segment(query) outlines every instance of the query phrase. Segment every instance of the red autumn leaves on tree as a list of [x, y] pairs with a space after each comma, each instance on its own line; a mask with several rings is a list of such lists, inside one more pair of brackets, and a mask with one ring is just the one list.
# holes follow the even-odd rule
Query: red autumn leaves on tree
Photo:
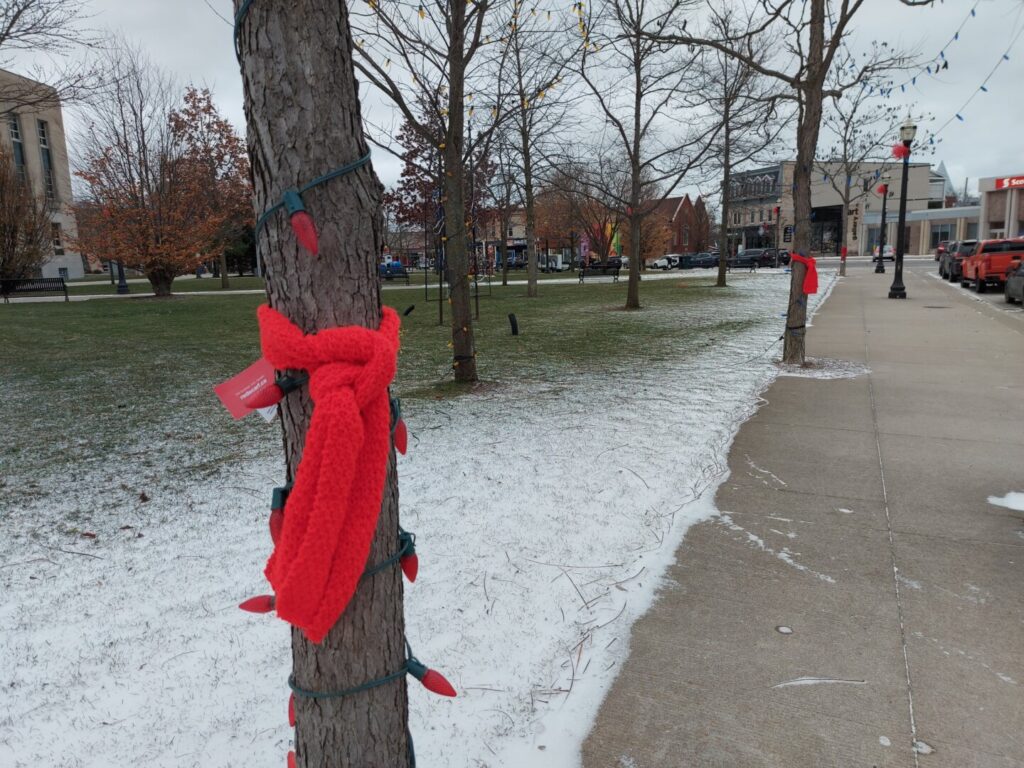
[[94, 126], [79, 176], [84, 180], [98, 213], [79, 233], [79, 249], [98, 258], [121, 262], [144, 272], [157, 296], [169, 295], [174, 277], [193, 271], [201, 263], [215, 257], [231, 236], [232, 224], [251, 217], [248, 161], [243, 142], [229, 122], [219, 115], [208, 90], [189, 87], [179, 106], [164, 110], [153, 104], [141, 105], [149, 109], [125, 110]]

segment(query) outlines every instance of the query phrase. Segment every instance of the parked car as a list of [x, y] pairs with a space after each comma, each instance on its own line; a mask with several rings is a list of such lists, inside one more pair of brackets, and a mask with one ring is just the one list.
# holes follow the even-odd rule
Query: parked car
[[[884, 259], [886, 260], [895, 261], [895, 253], [894, 246], [890, 244], [886, 244], [884, 250]], [[877, 260], [879, 249], [877, 245], [873, 250], [873, 261]]]
[[1024, 305], [1024, 262], [1008, 274], [1004, 287], [1004, 295], [1007, 303], [1021, 302]]
[[391, 261], [386, 263], [382, 263], [378, 265], [379, 276], [383, 279], [387, 280], [391, 280], [396, 277], [408, 279], [408, 273], [404, 265], [398, 261]]
[[978, 243], [977, 239], [953, 242], [940, 258], [939, 275], [950, 282], [962, 280], [962, 261], [972, 254]]
[[674, 268], [682, 270], [691, 269], [696, 268], [696, 260], [699, 254], [683, 254], [678, 257]]
[[934, 254], [934, 258], [937, 262], [941, 257], [941, 255], [947, 251], [949, 245], [949, 241], [942, 241], [937, 244], [937, 246]]
[[651, 265], [651, 267], [657, 269], [667, 270], [675, 268], [680, 257], [677, 255], [669, 254], [656, 259]]
[[1007, 273], [1016, 269], [1024, 258], [1024, 239], [981, 240], [973, 253], [962, 261], [962, 270], [961, 285], [965, 287], [969, 285], [978, 293], [984, 293], [988, 287], [1001, 288], [1006, 280]]
[[761, 265], [761, 259], [765, 249], [747, 249], [729, 258], [727, 263], [730, 268], [755, 268]]
[[719, 260], [719, 256], [717, 253], [703, 252], [695, 255], [693, 257], [692, 263], [694, 268], [713, 268], [718, 266]]

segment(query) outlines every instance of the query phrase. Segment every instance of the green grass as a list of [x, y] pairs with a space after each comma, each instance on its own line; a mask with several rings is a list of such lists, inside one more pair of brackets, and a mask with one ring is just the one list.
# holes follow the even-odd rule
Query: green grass
[[[248, 419], [235, 423], [217, 402], [211, 387], [247, 366], [260, 355], [254, 309], [265, 300], [261, 295], [224, 295], [220, 296], [0, 305], [0, 364], [4, 369], [5, 397], [0, 408], [6, 438], [0, 448], [1, 475], [31, 496], [35, 480], [63, 473], [69, 483], [104, 477], [115, 484], [122, 459], [167, 478], [204, 476], [264, 450], [272, 453], [280, 448], [276, 430]], [[481, 319], [476, 324], [479, 376], [500, 386], [550, 382], [572, 383], [581, 374], [622, 376], [626, 387], [630, 368], [670, 357], [689, 334], [707, 334], [709, 327], [673, 328], [670, 309], [703, 301], [722, 294], [707, 289], [707, 280], [647, 282], [641, 287], [645, 311], [623, 312], [626, 284], [545, 285], [538, 300], [525, 298], [525, 286], [494, 287], [480, 296]], [[422, 291], [386, 291], [383, 299], [401, 312], [414, 303], [416, 308], [403, 321], [402, 344], [395, 390], [406, 399], [448, 397], [462, 391], [451, 384], [450, 307], [444, 303], [446, 325], [438, 325], [438, 301], [426, 301]], [[507, 314], [517, 315], [521, 335], [511, 336]]]
[[[111, 284], [107, 275], [88, 275], [84, 279], [68, 284], [69, 292], [73, 295], [110, 295], [116, 293], [116, 286]], [[220, 279], [207, 276], [199, 279], [190, 274], [175, 279], [172, 289], [173, 293], [204, 291], [221, 291]], [[229, 290], [241, 290], [264, 289], [264, 282], [262, 278], [250, 276], [241, 277], [229, 276]], [[577, 274], [566, 271], [561, 273], [540, 273], [537, 278], [541, 281], [575, 278]], [[424, 287], [424, 274], [422, 270], [410, 271], [409, 285]], [[135, 294], [144, 294], [152, 292], [149, 283], [129, 283], [130, 291]], [[524, 281], [528, 278], [525, 270], [514, 270], [509, 273], [509, 281]], [[406, 286], [405, 280], [384, 281], [385, 288]], [[500, 287], [501, 277], [500, 273], [491, 277], [491, 287]], [[431, 286], [437, 286], [437, 276], [432, 272], [429, 277]], [[481, 280], [481, 289], [486, 291], [487, 285], [485, 280]]]

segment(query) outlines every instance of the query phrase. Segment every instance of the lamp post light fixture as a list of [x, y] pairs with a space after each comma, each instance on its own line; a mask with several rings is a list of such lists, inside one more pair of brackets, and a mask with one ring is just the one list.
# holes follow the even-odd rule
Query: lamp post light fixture
[[886, 219], [887, 207], [887, 201], [889, 193], [889, 182], [890, 175], [886, 173], [881, 176], [883, 183], [879, 186], [878, 190], [882, 197], [881, 226], [880, 226], [879, 249], [875, 273], [884, 274], [886, 270], [884, 266], [884, 256], [887, 233], [887, 223]]
[[903, 262], [906, 245], [906, 210], [910, 149], [917, 132], [917, 127], [909, 114], [900, 129], [900, 139], [904, 150], [901, 154], [903, 163], [902, 170], [902, 182], [898, 222], [897, 243], [895, 257], [894, 279], [888, 295], [889, 299], [905, 299], [907, 295], [903, 281]]

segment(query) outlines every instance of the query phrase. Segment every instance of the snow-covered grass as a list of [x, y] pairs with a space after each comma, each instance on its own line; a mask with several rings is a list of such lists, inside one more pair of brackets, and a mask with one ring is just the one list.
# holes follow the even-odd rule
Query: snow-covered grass
[[[420, 577], [406, 591], [409, 638], [420, 659], [442, 670], [460, 691], [455, 700], [439, 699], [411, 686], [411, 725], [421, 766], [572, 766], [603, 696], [628, 650], [629, 626], [651, 604], [664, 569], [688, 525], [714, 512], [708, 492], [722, 479], [729, 443], [773, 375], [788, 278], [764, 274], [734, 277], [734, 288], [720, 292], [687, 281], [644, 282], [645, 312], [619, 312], [624, 286], [550, 287], [544, 302], [527, 303], [511, 292], [482, 303], [481, 367], [494, 385], [457, 398], [438, 385], [448, 353], [426, 303], [407, 319], [399, 383], [411, 432], [410, 453], [399, 461], [403, 525], [418, 535]], [[14, 439], [3, 455], [0, 638], [0, 766], [281, 766], [291, 737], [286, 718], [289, 633], [282, 621], [239, 613], [238, 600], [266, 590], [260, 573], [270, 548], [265, 526], [270, 489], [282, 478], [278, 428], [255, 418], [235, 424], [212, 404], [208, 386], [254, 358], [253, 300], [239, 297], [118, 310], [125, 302], [85, 302], [65, 311], [64, 339], [53, 338], [52, 305], [39, 305], [37, 315], [0, 315], [0, 329], [19, 343], [37, 335], [38, 345], [5, 356], [10, 396], [1, 407]], [[509, 337], [504, 315], [517, 312], [524, 335]]]

